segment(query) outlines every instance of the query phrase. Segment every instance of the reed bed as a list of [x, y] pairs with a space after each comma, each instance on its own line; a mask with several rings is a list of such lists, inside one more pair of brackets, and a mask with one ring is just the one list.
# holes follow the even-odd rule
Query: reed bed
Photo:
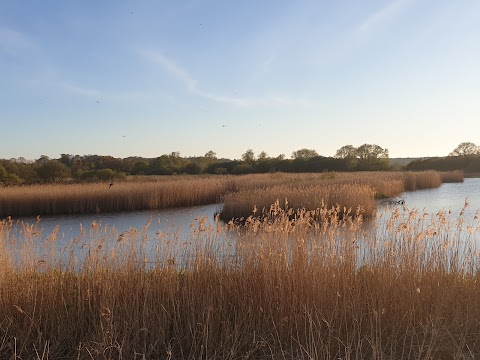
[[224, 199], [224, 205], [221, 214], [221, 219], [227, 222], [232, 219], [240, 219], [241, 222], [249, 216], [263, 213], [267, 210], [270, 215], [270, 208], [272, 204], [278, 201], [279, 205], [284, 209], [291, 208], [297, 210], [304, 208], [307, 210], [312, 210], [335, 207], [339, 206], [341, 210], [339, 210], [340, 215], [349, 212], [357, 212], [363, 216], [370, 217], [373, 215], [375, 208], [374, 189], [368, 185], [334, 184], [328, 184], [324, 185], [314, 185], [303, 187], [282, 186], [280, 185], [267, 188], [241, 191], [227, 195]]
[[441, 179], [442, 183], [461, 182], [465, 181], [464, 180], [464, 175], [463, 171], [459, 170], [455, 170], [457, 171], [441, 172], [440, 171]]
[[[334, 174], [328, 177], [324, 174], [315, 176], [310, 174], [299, 178], [295, 178], [279, 175], [271, 182], [276, 182], [280, 179], [285, 185], [279, 185], [267, 187], [263, 187], [242, 184], [237, 192], [227, 194], [224, 198], [224, 206], [220, 217], [225, 221], [244, 219], [265, 208], [277, 200], [284, 204], [286, 198], [293, 209], [297, 210], [303, 208], [307, 210], [314, 210], [322, 206], [337, 207], [352, 214], [360, 214], [365, 217], [372, 217], [375, 210], [375, 198], [393, 198], [405, 191], [438, 187], [442, 184], [440, 173], [433, 171], [423, 172], [365, 172]], [[460, 179], [457, 174], [450, 179]]]
[[[427, 172], [377, 172], [298, 174], [277, 173], [234, 176], [185, 176], [141, 177], [122, 182], [116, 182], [110, 187], [110, 183], [40, 185], [11, 187], [0, 187], [0, 217], [12, 216], [16, 217], [55, 214], [71, 214], [158, 209], [185, 206], [201, 205], [219, 202], [225, 196], [231, 193], [269, 188], [285, 189], [304, 188], [318, 189], [320, 185], [332, 188], [342, 185], [372, 186], [376, 198], [394, 197], [405, 191], [440, 186], [442, 178], [451, 181], [463, 181], [463, 174], [457, 172], [451, 173]], [[285, 194], [278, 193], [278, 198], [286, 198]]]
[[166, 208], [207, 204], [219, 202], [221, 195], [227, 193], [232, 187], [231, 181], [227, 178], [204, 178], [186, 177], [181, 180], [175, 179], [171, 180], [144, 182], [122, 182], [116, 183], [111, 186], [107, 183], [64, 185], [66, 184], [28, 186], [5, 188], [0, 189], [0, 216], [13, 216], [17, 217], [30, 215], [96, 213], [101, 212], [129, 211]]
[[[23, 359], [348, 359], [474, 359], [480, 356], [480, 280], [478, 270], [478, 218], [451, 218], [448, 213], [428, 214], [400, 206], [380, 215], [371, 223], [362, 223], [361, 218], [339, 217], [335, 208], [323, 210], [324, 221], [312, 222], [317, 213], [299, 210], [292, 220], [291, 211], [274, 204], [275, 218], [249, 218], [242, 227], [218, 223], [209, 227], [202, 218], [193, 224], [188, 244], [179, 241], [173, 234], [145, 239], [145, 229], [132, 230], [122, 236], [93, 224], [63, 250], [55, 250], [56, 233], [44, 238], [40, 236], [41, 224], [15, 224], [12, 220], [0, 222], [0, 357]], [[83, 261], [72, 255], [82, 243], [86, 243]]]
[[435, 188], [440, 187], [442, 183], [442, 177], [440, 173], [436, 171], [425, 171], [421, 172], [407, 172], [405, 176], [405, 190], [410, 191], [422, 189]]

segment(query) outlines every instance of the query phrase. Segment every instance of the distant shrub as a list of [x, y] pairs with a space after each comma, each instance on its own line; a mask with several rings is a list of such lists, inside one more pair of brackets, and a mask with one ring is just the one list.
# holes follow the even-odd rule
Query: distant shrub
[[113, 179], [115, 176], [116, 175], [114, 171], [108, 168], [104, 169], [98, 170], [95, 172], [95, 177], [99, 180], [104, 181]]
[[227, 169], [223, 167], [218, 167], [220, 168], [216, 168], [213, 172], [215, 174], [228, 174], [228, 170]]

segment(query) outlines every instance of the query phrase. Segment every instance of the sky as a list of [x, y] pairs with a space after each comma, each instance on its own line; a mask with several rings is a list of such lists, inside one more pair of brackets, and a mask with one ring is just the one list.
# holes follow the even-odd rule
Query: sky
[[334, 1], [288, 0], [235, 1], [229, 0], [76, 0], [1, 0], [0, 8], [0, 158], [38, 159], [42, 154], [57, 159], [62, 154], [156, 157], [178, 151], [182, 157], [201, 156], [212, 149], [219, 158], [239, 159], [248, 148], [258, 154], [264, 150], [269, 156], [287, 155], [301, 148], [315, 149], [322, 156], [333, 156], [342, 145], [376, 144], [388, 149], [391, 157], [447, 156], [460, 142], [468, 141], [480, 145], [480, 4], [477, 0], [448, 0], [338, 0]]

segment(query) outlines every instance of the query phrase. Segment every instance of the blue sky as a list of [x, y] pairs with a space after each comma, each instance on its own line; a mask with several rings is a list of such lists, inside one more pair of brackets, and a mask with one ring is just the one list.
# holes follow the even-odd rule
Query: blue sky
[[374, 143], [388, 149], [391, 157], [445, 156], [464, 140], [480, 144], [480, 4], [477, 0], [452, 1], [434, 0], [242, 1], [218, 0], [166, 1], [74, 0], [1, 0], [0, 8], [0, 158], [22, 157], [34, 160], [44, 154], [56, 159], [61, 153], [155, 157], [177, 151], [183, 156], [201, 156], [211, 149], [220, 157], [239, 158], [248, 148], [275, 156], [304, 148], [315, 149], [320, 155], [333, 156], [340, 146]]

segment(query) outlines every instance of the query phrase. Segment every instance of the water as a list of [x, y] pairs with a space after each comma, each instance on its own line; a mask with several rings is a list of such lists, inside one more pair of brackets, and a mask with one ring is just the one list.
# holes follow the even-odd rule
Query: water
[[[221, 210], [221, 204], [213, 204], [193, 207], [161, 210], [148, 210], [144, 211], [75, 215], [59, 215], [41, 217], [39, 224], [42, 230], [43, 239], [47, 237], [59, 226], [57, 241], [59, 245], [63, 245], [70, 240], [81, 235], [81, 227], [88, 230], [95, 224], [100, 228], [106, 228], [111, 230], [115, 230], [118, 234], [128, 231], [133, 228], [140, 230], [152, 219], [148, 231], [149, 237], [159, 232], [170, 233], [176, 232], [179, 237], [187, 236], [191, 225], [205, 219], [207, 225], [214, 225], [214, 215]], [[31, 224], [36, 223], [36, 218], [32, 217], [22, 218], [15, 220]]]
[[[93, 249], [103, 246], [107, 249], [124, 238], [132, 238], [136, 244], [144, 243], [143, 251], [150, 253], [153, 257], [160, 252], [168, 251], [172, 253], [171, 258], [180, 253], [184, 244], [192, 244], [192, 238], [196, 242], [209, 242], [211, 246], [212, 239], [219, 244], [229, 244], [230, 248], [222, 252], [230, 256], [235, 252], [235, 242], [238, 237], [238, 233], [219, 232], [216, 236], [214, 230], [217, 225], [214, 220], [214, 215], [222, 209], [220, 204], [152, 211], [145, 211], [114, 213], [59, 216], [48, 216], [42, 217], [37, 225], [41, 232], [41, 236], [37, 237], [36, 250], [42, 256], [48, 256], [48, 247], [43, 244], [50, 243], [58, 249], [69, 252], [73, 248], [75, 257], [81, 261]], [[405, 211], [402, 216], [407, 216], [409, 211], [416, 210], [433, 218], [440, 211], [450, 212], [452, 219], [456, 219], [464, 207], [466, 199], [469, 204], [464, 213], [464, 219], [468, 221], [473, 220], [476, 212], [480, 207], [480, 178], [465, 179], [465, 183], [447, 183], [438, 188], [403, 193], [400, 197], [405, 200], [405, 206], [398, 207]], [[386, 226], [386, 220], [390, 211], [395, 208], [385, 202], [378, 202], [378, 213], [385, 212], [377, 231], [383, 232], [382, 226]], [[36, 224], [36, 218], [15, 219], [19, 225], [14, 230], [16, 238], [22, 238], [22, 229], [20, 222]], [[203, 236], [202, 229], [210, 228], [209, 235]], [[56, 234], [53, 242], [52, 233]], [[174, 242], [173, 248], [168, 246]], [[365, 224], [365, 230], [369, 225]]]
[[[41, 217], [40, 225], [45, 236], [51, 233], [59, 225], [59, 237], [67, 240], [80, 235], [80, 223], [85, 228], [89, 228], [94, 222], [101, 226], [106, 226], [110, 228], [114, 228], [120, 233], [127, 231], [131, 228], [142, 229], [152, 216], [152, 222], [149, 231], [153, 234], [159, 231], [175, 230], [182, 232], [200, 219], [206, 218], [207, 224], [214, 226], [214, 215], [221, 210], [222, 204], [214, 204], [184, 208], [158, 210], [97, 214], [50, 216]], [[410, 209], [424, 210], [430, 213], [435, 213], [441, 210], [450, 211], [459, 214], [467, 200], [469, 205], [465, 213], [466, 217], [473, 217], [477, 209], [480, 209], [480, 178], [467, 178], [464, 183], [447, 183], [438, 188], [403, 193], [400, 197], [405, 200], [405, 205]], [[32, 223], [37, 222], [33, 216], [16, 220]], [[386, 206], [386, 202], [379, 202], [377, 209], [381, 210]]]
[[473, 217], [475, 213], [480, 207], [480, 178], [468, 178], [462, 183], [444, 183], [441, 187], [434, 189], [419, 190], [402, 194], [402, 197], [410, 209], [414, 208], [432, 213], [435, 213], [441, 210], [451, 211], [455, 214], [459, 215], [464, 205], [466, 200], [469, 204], [465, 211], [465, 217]]

